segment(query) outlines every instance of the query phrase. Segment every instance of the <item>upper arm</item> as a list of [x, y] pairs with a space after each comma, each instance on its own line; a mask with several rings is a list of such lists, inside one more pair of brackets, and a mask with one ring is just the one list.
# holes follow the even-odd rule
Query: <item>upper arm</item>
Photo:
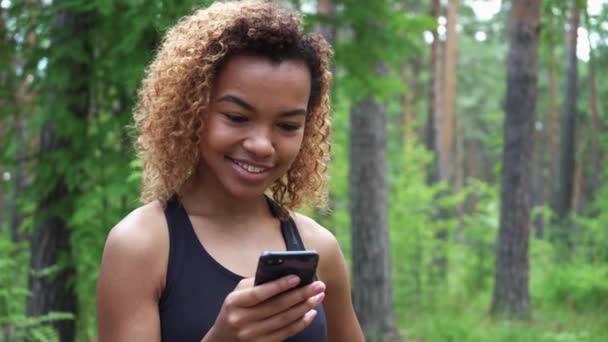
[[354, 310], [351, 298], [351, 290], [348, 269], [343, 254], [335, 237], [328, 231], [310, 218], [298, 214], [298, 227], [302, 227], [301, 231], [303, 239], [307, 247], [317, 249], [321, 257], [317, 275], [326, 285], [325, 298], [323, 304], [326, 316], [328, 329], [328, 341], [338, 341], [351, 342], [364, 341], [363, 334]]
[[168, 234], [158, 219], [158, 214], [145, 207], [135, 211], [113, 228], [108, 236], [104, 250], [97, 287], [97, 313], [99, 341], [160, 341], [160, 325], [158, 307], [158, 301], [164, 285], [164, 277], [168, 255]]

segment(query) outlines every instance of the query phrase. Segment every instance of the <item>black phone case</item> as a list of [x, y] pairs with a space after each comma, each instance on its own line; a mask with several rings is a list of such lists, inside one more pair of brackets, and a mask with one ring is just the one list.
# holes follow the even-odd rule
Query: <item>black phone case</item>
[[314, 281], [319, 257], [317, 251], [288, 251], [284, 252], [265, 252], [260, 256], [256, 273], [254, 285], [258, 285], [289, 275], [297, 275], [301, 280], [297, 287], [308, 285]]

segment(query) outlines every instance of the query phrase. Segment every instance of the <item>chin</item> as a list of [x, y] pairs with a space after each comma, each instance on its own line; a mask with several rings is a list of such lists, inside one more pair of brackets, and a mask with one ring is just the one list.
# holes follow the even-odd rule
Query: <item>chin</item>
[[257, 187], [234, 186], [227, 189], [230, 196], [236, 199], [241, 199], [246, 200], [258, 198], [264, 194], [267, 188]]

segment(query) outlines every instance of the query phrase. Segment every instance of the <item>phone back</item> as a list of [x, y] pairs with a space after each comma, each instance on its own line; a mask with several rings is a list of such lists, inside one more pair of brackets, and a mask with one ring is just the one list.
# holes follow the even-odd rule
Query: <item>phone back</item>
[[261, 255], [258, 264], [255, 280], [255, 285], [257, 285], [289, 275], [297, 275], [301, 280], [298, 286], [304, 286], [314, 281], [319, 257], [317, 251], [288, 251], [286, 252], [266, 252]]

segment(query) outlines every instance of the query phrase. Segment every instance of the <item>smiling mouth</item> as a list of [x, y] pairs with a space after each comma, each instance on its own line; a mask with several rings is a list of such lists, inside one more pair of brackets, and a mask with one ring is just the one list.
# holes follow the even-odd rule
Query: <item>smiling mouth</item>
[[250, 173], [259, 174], [264, 172], [268, 170], [270, 168], [268, 167], [264, 167], [254, 166], [241, 161], [236, 160], [231, 158], [227, 158], [229, 159], [235, 164], [244, 170]]

